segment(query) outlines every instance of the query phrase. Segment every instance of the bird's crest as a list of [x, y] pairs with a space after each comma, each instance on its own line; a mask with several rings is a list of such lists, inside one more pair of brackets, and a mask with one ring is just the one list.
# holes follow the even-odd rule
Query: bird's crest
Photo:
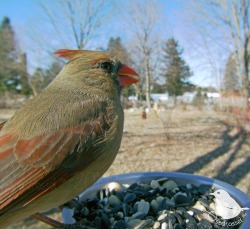
[[72, 50], [64, 49], [60, 49], [54, 52], [54, 54], [56, 54], [58, 58], [64, 58], [69, 60], [73, 58], [74, 56], [83, 52], [83, 50]]
[[96, 64], [98, 62], [102, 60], [106, 60], [110, 58], [104, 53], [99, 51], [83, 50], [74, 50], [64, 49], [60, 49], [54, 52], [54, 54], [56, 54], [58, 58], [64, 58], [68, 60], [70, 60], [75, 57], [81, 55], [86, 55], [91, 56], [89, 55], [95, 54], [96, 57], [97, 53], [100, 57], [96, 58], [92, 61], [92, 64]]

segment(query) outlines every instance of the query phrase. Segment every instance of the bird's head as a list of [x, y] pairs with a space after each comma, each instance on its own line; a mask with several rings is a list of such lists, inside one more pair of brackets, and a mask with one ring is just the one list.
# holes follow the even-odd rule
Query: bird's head
[[220, 199], [224, 199], [231, 198], [229, 194], [225, 190], [219, 189], [217, 190], [213, 193], [210, 193], [210, 195], [212, 195], [217, 198]]
[[64, 49], [54, 52], [60, 58], [64, 58], [69, 60], [64, 69], [63, 77], [73, 79], [77, 78], [83, 82], [84, 85], [93, 86], [97, 83], [102, 87], [106, 87], [108, 89], [115, 85], [119, 89], [126, 86], [139, 82], [138, 78], [138, 74], [131, 68], [121, 62], [121, 61], [105, 52], [84, 50], [71, 50]]

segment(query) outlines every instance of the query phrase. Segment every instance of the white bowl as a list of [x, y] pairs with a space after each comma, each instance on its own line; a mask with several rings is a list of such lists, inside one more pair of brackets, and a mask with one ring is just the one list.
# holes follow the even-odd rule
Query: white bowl
[[[164, 178], [165, 177], [173, 180], [179, 185], [185, 185], [189, 183], [196, 185], [204, 184], [213, 186], [217, 189], [222, 189], [228, 192], [233, 199], [242, 207], [248, 207], [250, 210], [250, 197], [244, 193], [240, 190], [231, 185], [221, 181], [207, 177], [190, 174], [173, 172], [145, 172], [141, 173], [132, 173], [124, 174], [103, 178], [99, 180], [92, 186], [88, 189], [79, 195], [80, 199], [85, 199], [95, 197], [98, 191], [98, 190], [102, 189], [105, 185], [111, 182], [117, 182], [121, 184], [128, 184], [146, 182], [144, 183], [149, 183], [151, 180], [156, 179]], [[64, 208], [62, 213], [63, 221], [68, 224], [72, 224], [76, 221], [72, 218], [73, 210], [68, 208]], [[250, 229], [250, 212], [245, 214], [246, 215], [242, 224], [240, 228], [243, 229]]]

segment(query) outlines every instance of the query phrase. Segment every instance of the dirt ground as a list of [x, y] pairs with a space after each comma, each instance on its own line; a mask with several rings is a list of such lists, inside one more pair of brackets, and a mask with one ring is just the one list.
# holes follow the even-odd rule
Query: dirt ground
[[[239, 134], [236, 128], [229, 125], [230, 121], [230, 117], [213, 111], [208, 111], [204, 112], [196, 110], [184, 111], [176, 109], [160, 111], [157, 116], [155, 113], [149, 113], [147, 119], [141, 119], [141, 111], [125, 111], [125, 119], [124, 134], [120, 151], [110, 169], [106, 172], [104, 176], [114, 175], [131, 172], [162, 171], [171, 171], [197, 174], [206, 176], [224, 181], [240, 189], [250, 196], [250, 136], [245, 134]], [[41, 223], [22, 227], [20, 223], [18, 228], [49, 228]], [[60, 214], [56, 214], [55, 218], [60, 218]]]
[[237, 129], [225, 124], [229, 123], [229, 117], [213, 112], [202, 112], [195, 110], [191, 111], [171, 110], [158, 113], [158, 117], [153, 113], [148, 115], [146, 120], [141, 119], [141, 112], [126, 112], [124, 134], [122, 143], [119, 154], [110, 168], [105, 175], [106, 176], [123, 173], [149, 171], [171, 171], [189, 173], [202, 175], [214, 178], [230, 183], [249, 195], [250, 195], [250, 136], [238, 134]]

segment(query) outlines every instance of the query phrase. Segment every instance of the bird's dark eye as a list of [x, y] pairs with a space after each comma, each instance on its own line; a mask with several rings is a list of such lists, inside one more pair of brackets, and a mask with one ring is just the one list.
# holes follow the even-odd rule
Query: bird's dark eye
[[111, 72], [112, 68], [112, 66], [113, 66], [111, 62], [102, 62], [100, 66], [102, 69], [106, 71]]

